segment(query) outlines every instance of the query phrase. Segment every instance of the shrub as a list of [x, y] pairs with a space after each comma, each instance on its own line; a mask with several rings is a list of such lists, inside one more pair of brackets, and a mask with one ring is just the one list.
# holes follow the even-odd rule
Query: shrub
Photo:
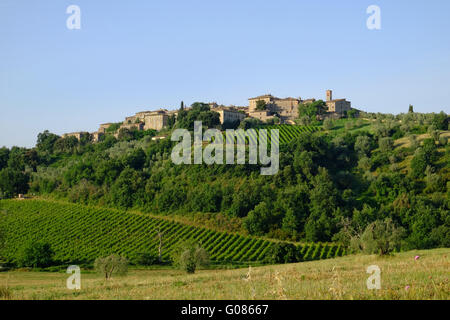
[[288, 263], [298, 262], [297, 254], [297, 250], [296, 246], [290, 243], [279, 242], [273, 245], [268, 251], [266, 255], [266, 259], [265, 260], [269, 263], [273, 264]]
[[381, 151], [385, 153], [390, 152], [392, 151], [394, 146], [394, 142], [392, 138], [386, 137], [379, 139], [379, 147]]
[[113, 274], [118, 275], [125, 275], [128, 271], [128, 262], [126, 258], [119, 256], [115, 255], [111, 255], [107, 257], [100, 257], [95, 260], [94, 266], [97, 271], [105, 276], [106, 281], [111, 278]]
[[197, 268], [207, 266], [209, 263], [209, 256], [205, 249], [201, 247], [198, 243], [191, 241], [185, 241], [175, 249], [172, 258], [176, 266], [190, 274], [194, 274]]
[[353, 122], [350, 121], [345, 123], [345, 128], [346, 130], [350, 130], [353, 129], [354, 125], [353, 127]]
[[159, 264], [159, 260], [158, 256], [152, 253], [146, 252], [142, 253], [137, 253], [130, 258], [130, 260], [131, 264], [136, 265], [143, 266], [147, 266]]
[[332, 120], [330, 118], [326, 118], [323, 123], [323, 126], [325, 130], [329, 130], [333, 129], [334, 125]]
[[399, 249], [400, 247], [404, 232], [403, 228], [397, 228], [394, 224], [392, 220], [389, 218], [383, 221], [378, 220], [368, 225], [360, 237], [354, 238], [352, 242], [353, 246], [358, 245], [360, 250], [368, 254], [372, 254], [387, 255]]
[[43, 242], [30, 242], [24, 246], [20, 255], [18, 259], [18, 265], [22, 267], [31, 267], [35, 268], [40, 267], [46, 267], [50, 266], [53, 262], [53, 258], [54, 254], [53, 250], [51, 248], [50, 244]]

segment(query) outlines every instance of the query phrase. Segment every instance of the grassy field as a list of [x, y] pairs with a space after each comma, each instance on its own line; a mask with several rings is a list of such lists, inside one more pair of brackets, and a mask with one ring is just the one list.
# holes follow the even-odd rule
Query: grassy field
[[[395, 140], [394, 146], [397, 148], [408, 148], [412, 145], [411, 144], [409, 137], [403, 137], [403, 138]], [[423, 142], [423, 140], [431, 138], [430, 134], [422, 134], [416, 136], [417, 142], [419, 143]], [[440, 137], [445, 137], [450, 139], [450, 131], [442, 131]]]
[[[450, 249], [436, 249], [425, 251], [414, 251], [397, 254], [393, 257], [361, 256], [349, 256], [333, 259], [295, 264], [260, 267], [234, 270], [202, 270], [191, 276], [176, 270], [131, 270], [127, 276], [114, 278], [108, 281], [103, 280], [101, 276], [91, 272], [82, 272], [82, 287], [80, 291], [71, 291], [66, 288], [67, 273], [45, 273], [18, 271], [0, 273], [0, 295], [7, 285], [10, 299], [187, 299], [338, 299], [450, 299]], [[365, 271], [369, 265], [377, 265], [381, 270], [381, 290], [367, 290], [366, 283], [369, 276]], [[421, 256], [417, 261], [414, 256]]]

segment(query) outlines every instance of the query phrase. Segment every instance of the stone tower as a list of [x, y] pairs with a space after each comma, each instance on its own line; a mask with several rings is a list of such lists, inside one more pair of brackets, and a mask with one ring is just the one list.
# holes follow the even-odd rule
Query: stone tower
[[332, 99], [332, 90], [327, 90], [326, 93], [326, 101], [331, 101]]

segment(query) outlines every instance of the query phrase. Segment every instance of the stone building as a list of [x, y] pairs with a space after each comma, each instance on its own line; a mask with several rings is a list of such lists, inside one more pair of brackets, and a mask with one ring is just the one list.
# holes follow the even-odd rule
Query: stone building
[[144, 123], [138, 122], [134, 122], [136, 123], [130, 123], [122, 124], [119, 129], [125, 129], [132, 130], [143, 131], [144, 129]]
[[81, 140], [83, 137], [90, 136], [90, 133], [88, 132], [72, 132], [74, 133], [69, 133], [63, 134], [62, 138], [74, 137], [78, 140]]
[[160, 110], [155, 111], [145, 115], [144, 120], [144, 130], [154, 129], [155, 130], [161, 130], [167, 126], [168, 124], [169, 115], [167, 111], [167, 110], [160, 109]]
[[[249, 116], [255, 118], [266, 121], [274, 117], [275, 115], [279, 117], [282, 123], [289, 123], [293, 121], [298, 118], [298, 105], [302, 102], [301, 98], [294, 98], [290, 97], [286, 98], [279, 98], [275, 97], [270, 94], [265, 95], [252, 98], [249, 99]], [[266, 105], [265, 110], [257, 110], [257, 105], [258, 101], [264, 101]]]
[[103, 124], [100, 124], [100, 128], [99, 128], [98, 132], [101, 133], [105, 134], [107, 129], [113, 124], [111, 123], [107, 123]]
[[269, 111], [267, 110], [263, 110], [259, 111], [249, 112], [249, 116], [252, 118], [258, 119], [264, 122], [269, 120], [274, 119], [275, 116]]
[[100, 132], [94, 132], [90, 134], [91, 136], [91, 141], [94, 142], [99, 142], [102, 136], [104, 136], [104, 133]]
[[328, 108], [328, 112], [331, 113], [343, 114], [346, 111], [350, 111], [351, 109], [351, 102], [346, 100], [347, 99], [335, 99], [333, 100], [332, 94], [332, 90], [327, 90], [326, 95], [326, 104]]
[[[248, 111], [250, 117], [259, 119], [263, 121], [267, 121], [277, 115], [280, 119], [281, 123], [294, 124], [294, 121], [299, 118], [298, 107], [299, 103], [305, 104], [312, 103], [316, 101], [315, 99], [309, 99], [303, 100], [300, 98], [294, 98], [290, 97], [286, 98], [279, 98], [275, 97], [270, 94], [268, 94], [249, 99], [249, 107]], [[326, 95], [326, 103], [329, 113], [333, 113], [342, 114], [346, 111], [351, 110], [351, 103], [345, 99], [337, 99], [333, 100], [331, 90], [327, 90]], [[257, 110], [257, 105], [258, 101], [265, 101], [265, 110]]]
[[127, 125], [134, 124], [140, 122], [139, 118], [136, 116], [129, 116], [131, 117], [126, 117], [124, 121], [123, 120], [123, 125]]
[[217, 112], [220, 116], [220, 121], [222, 125], [226, 122], [233, 122], [240, 121], [247, 117], [245, 113], [233, 107], [226, 107], [220, 106], [222, 107], [216, 107], [211, 109], [211, 111]]

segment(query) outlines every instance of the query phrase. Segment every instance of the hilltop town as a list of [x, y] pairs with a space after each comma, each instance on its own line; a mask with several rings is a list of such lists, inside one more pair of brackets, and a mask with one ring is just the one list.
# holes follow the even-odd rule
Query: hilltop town
[[[263, 122], [272, 121], [277, 121], [282, 124], [296, 125], [296, 121], [299, 117], [299, 105], [306, 105], [316, 102], [315, 98], [307, 99], [289, 97], [285, 98], [280, 98], [267, 94], [248, 99], [250, 105], [246, 106], [228, 106], [220, 105], [215, 102], [209, 103], [211, 111], [217, 112], [220, 116], [220, 123], [241, 121], [247, 118], [257, 119]], [[176, 121], [179, 111], [175, 110], [160, 109], [155, 111], [142, 111], [137, 113], [133, 116], [126, 117], [124, 121], [114, 130], [116, 137], [120, 129], [124, 129], [141, 131], [152, 130], [160, 131], [168, 126], [171, 118]], [[333, 94], [332, 90], [327, 90], [325, 103], [326, 107], [325, 114], [321, 117], [328, 117], [336, 119], [341, 118], [344, 114], [352, 109], [351, 102], [344, 99], [333, 99]], [[90, 140], [97, 143], [109, 130], [113, 123], [100, 124], [98, 131], [90, 133], [88, 132], [76, 132], [63, 134], [63, 138], [72, 136], [80, 140], [85, 136], [90, 136]]]

